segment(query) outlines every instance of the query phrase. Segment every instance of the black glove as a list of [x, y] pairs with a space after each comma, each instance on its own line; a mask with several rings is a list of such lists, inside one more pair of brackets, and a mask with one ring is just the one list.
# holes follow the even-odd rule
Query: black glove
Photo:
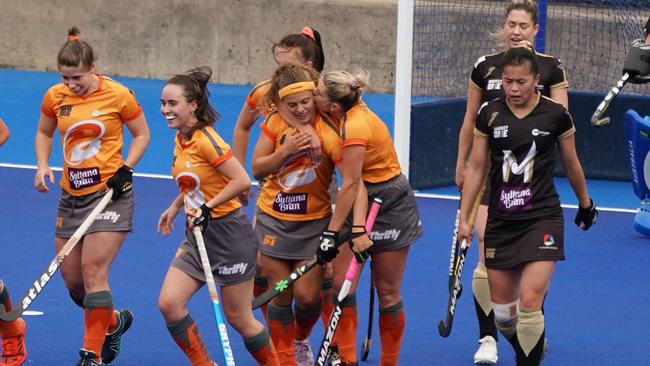
[[586, 231], [594, 224], [596, 223], [598, 216], [598, 212], [592, 199], [590, 199], [590, 205], [585, 208], [579, 206], [577, 211], [576, 216], [574, 221], [577, 226]]
[[115, 201], [124, 193], [130, 191], [132, 188], [132, 177], [134, 170], [126, 165], [122, 165], [111, 178], [109, 178], [106, 184], [108, 187], [113, 189], [112, 200]]
[[353, 253], [358, 263], [364, 263], [367, 258], [368, 258], [369, 254], [367, 250], [361, 251], [363, 252], [358, 252], [354, 250], [353, 242], [352, 241], [357, 238], [366, 235], [365, 230], [364, 231], [364, 232], [351, 233], [351, 237], [350, 246]]
[[338, 237], [338, 232], [330, 231], [324, 231], [320, 238], [320, 244], [317, 251], [317, 259], [318, 263], [322, 265], [331, 261], [335, 258], [339, 251], [336, 245]]
[[205, 203], [198, 208], [201, 210], [201, 216], [195, 217], [192, 221], [193, 225], [197, 226], [201, 226], [202, 231], [205, 231], [207, 229], [210, 217], [211, 217], [211, 209], [207, 207]]

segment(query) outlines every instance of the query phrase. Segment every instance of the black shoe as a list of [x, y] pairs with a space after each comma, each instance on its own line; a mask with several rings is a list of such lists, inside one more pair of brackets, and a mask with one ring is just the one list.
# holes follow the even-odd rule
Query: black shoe
[[131, 311], [126, 309], [115, 312], [117, 313], [119, 323], [117, 329], [113, 332], [106, 335], [103, 346], [101, 357], [104, 364], [109, 364], [117, 357], [120, 351], [121, 341], [121, 337], [131, 326], [133, 319], [133, 315]]
[[80, 349], [79, 351], [80, 359], [78, 363], [77, 362], [77, 366], [98, 366], [103, 365], [105, 364], [100, 361], [96, 361], [96, 355], [94, 352], [85, 350], [84, 349]]

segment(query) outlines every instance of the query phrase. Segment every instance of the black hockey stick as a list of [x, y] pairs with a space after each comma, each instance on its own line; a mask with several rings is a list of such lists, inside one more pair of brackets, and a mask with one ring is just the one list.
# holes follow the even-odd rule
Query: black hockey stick
[[373, 263], [370, 259], [370, 285], [369, 308], [368, 323], [367, 334], [362, 346], [361, 355], [361, 360], [366, 361], [368, 357], [370, 349], [371, 342], [373, 321], [374, 309], [375, 293], [375, 289], [373, 269]]
[[605, 111], [618, 94], [626, 84], [630, 78], [630, 74], [626, 72], [612, 89], [608, 93], [603, 100], [598, 106], [591, 118], [591, 124], [595, 127], [599, 127], [604, 125], [610, 122], [610, 117], [602, 117]]
[[83, 237], [85, 233], [94, 221], [97, 215], [101, 213], [111, 200], [113, 190], [109, 189], [106, 194], [70, 238], [44, 271], [37, 278], [18, 304], [11, 312], [7, 312], [4, 305], [0, 304], [0, 320], [5, 321], [12, 321], [20, 317], [23, 313], [31, 304], [58, 270], [63, 260], [67, 257], [77, 244]]

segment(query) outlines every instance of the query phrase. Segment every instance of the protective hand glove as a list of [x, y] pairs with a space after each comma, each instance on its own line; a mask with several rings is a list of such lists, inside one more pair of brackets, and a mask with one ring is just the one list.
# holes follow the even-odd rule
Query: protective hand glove
[[579, 206], [578, 210], [576, 214], [574, 222], [577, 226], [586, 231], [594, 224], [596, 223], [598, 216], [598, 212], [594, 203], [592, 199], [590, 199], [590, 205], [585, 208]]
[[199, 211], [200, 209], [200, 216], [195, 216], [192, 220], [193, 225], [197, 226], [201, 226], [201, 230], [204, 231], [207, 229], [210, 217], [211, 217], [211, 209], [207, 207], [205, 203], [198, 208]]
[[332, 261], [335, 258], [339, 251], [336, 245], [338, 237], [338, 232], [330, 231], [324, 231], [321, 236], [320, 240], [320, 244], [317, 251], [317, 259], [318, 263], [322, 265]]
[[132, 177], [134, 170], [126, 165], [122, 165], [111, 178], [109, 178], [106, 184], [108, 188], [113, 188], [112, 201], [116, 201], [122, 194], [131, 190], [132, 188]]

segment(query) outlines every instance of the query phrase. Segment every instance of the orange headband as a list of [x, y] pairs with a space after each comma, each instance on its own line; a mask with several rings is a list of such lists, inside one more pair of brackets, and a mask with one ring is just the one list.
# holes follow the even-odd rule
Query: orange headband
[[78, 40], [78, 37], [74, 35], [69, 35], [68, 37], [68, 41], [73, 41]]
[[278, 94], [280, 99], [282, 99], [286, 96], [296, 94], [305, 91], [310, 91], [316, 88], [314, 81], [308, 81], [306, 82], [299, 82], [290, 84], [286, 86], [279, 90]]
[[313, 31], [314, 30], [309, 27], [305, 26], [307, 27], [304, 27], [301, 33], [303, 35], [309, 38], [313, 41], [315, 41], [315, 36]]

